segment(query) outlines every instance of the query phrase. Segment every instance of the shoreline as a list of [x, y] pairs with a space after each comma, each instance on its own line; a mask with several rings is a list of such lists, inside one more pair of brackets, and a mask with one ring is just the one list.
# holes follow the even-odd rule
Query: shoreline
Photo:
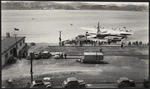
[[[83, 44], [83, 46], [71, 44], [65, 44], [64, 46], [60, 46], [59, 43], [54, 43], [40, 42], [25, 42], [29, 45], [31, 45], [31, 43], [34, 43], [39, 45], [43, 45], [54, 46], [65, 47], [69, 46], [70, 47], [87, 47], [85, 46], [94, 47], [99, 47], [104, 46], [102, 47], [109, 46], [120, 46], [122, 45], [118, 43], [118, 44], [113, 43], [115, 44], [103, 44], [99, 45], [97, 44], [96, 46], [89, 44]], [[129, 47], [138, 47], [145, 46], [149, 46], [148, 43], [146, 43], [141, 45], [136, 46], [138, 45], [133, 45], [133, 44], [129, 46], [126, 44], [124, 44], [124, 46]]]
[[124, 46], [122, 49], [120, 45], [109, 45], [93, 46], [89, 45], [83, 46], [74, 46], [70, 45], [66, 46], [52, 45], [48, 43], [35, 43], [35, 46], [31, 46], [29, 43], [28, 46], [30, 46], [29, 50], [27, 51], [34, 51], [34, 52], [38, 51], [43, 52], [45, 50], [49, 51], [53, 53], [54, 52], [66, 52], [67, 56], [83, 56], [84, 52], [97, 52], [95, 51], [99, 52], [99, 51], [102, 47], [102, 53], [106, 56], [148, 56], [149, 54], [148, 50], [149, 46], [145, 45], [137, 46]]

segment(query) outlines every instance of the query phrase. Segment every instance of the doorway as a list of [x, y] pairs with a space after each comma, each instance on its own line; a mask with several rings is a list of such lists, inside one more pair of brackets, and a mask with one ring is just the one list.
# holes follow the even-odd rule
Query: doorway
[[17, 49], [15, 48], [13, 48], [13, 56], [16, 57], [17, 57]]

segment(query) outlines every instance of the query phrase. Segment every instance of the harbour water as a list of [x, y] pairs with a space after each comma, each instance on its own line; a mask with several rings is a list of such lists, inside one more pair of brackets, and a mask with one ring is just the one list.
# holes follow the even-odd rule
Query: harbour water
[[62, 40], [65, 40], [70, 39], [80, 34], [85, 34], [85, 30], [80, 29], [81, 27], [94, 28], [95, 25], [96, 27], [99, 20], [101, 26], [109, 29], [114, 28], [120, 28], [127, 27], [127, 29], [131, 30], [135, 33], [126, 40], [132, 41], [139, 40], [137, 41], [142, 41], [147, 43], [149, 39], [149, 25], [148, 27], [149, 21], [149, 14], [148, 12], [128, 11], [120, 11], [100, 10], [2, 10], [2, 15], [1, 19], [2, 25], [1, 33], [2, 31], [2, 36], [5, 36], [6, 32], [10, 32], [12, 36], [14, 33], [14, 28], [18, 28], [20, 30], [15, 32], [21, 36], [26, 36], [26, 42], [35, 42], [42, 43], [40, 42], [49, 43], [58, 43], [59, 39], [59, 31], [62, 31]]

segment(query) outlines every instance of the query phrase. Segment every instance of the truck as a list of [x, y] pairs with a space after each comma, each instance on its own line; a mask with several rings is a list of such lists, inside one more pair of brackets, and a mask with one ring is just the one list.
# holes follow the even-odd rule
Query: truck
[[84, 58], [82, 60], [83, 63], [99, 63], [103, 60], [104, 56], [102, 52], [84, 52]]

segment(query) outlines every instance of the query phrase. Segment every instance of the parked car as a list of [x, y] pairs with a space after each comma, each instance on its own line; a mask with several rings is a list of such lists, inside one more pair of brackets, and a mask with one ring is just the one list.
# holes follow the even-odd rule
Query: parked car
[[86, 85], [84, 81], [85, 80], [79, 80], [75, 77], [71, 77], [67, 78], [62, 84], [62, 87], [65, 88], [84, 88]]
[[51, 55], [49, 51], [43, 51], [41, 55], [42, 55], [42, 58], [46, 59], [50, 57]]
[[30, 46], [35, 46], [35, 43], [33, 42], [29, 43], [32, 45]]
[[42, 80], [34, 80], [31, 85], [30, 88], [44, 88], [45, 86]]
[[46, 84], [46, 88], [51, 88], [52, 86], [50, 80], [52, 79], [49, 77], [45, 77], [44, 79], [43, 77], [43, 82], [45, 86]]
[[[29, 59], [34, 58], [34, 52], [33, 51], [29, 51], [26, 58], [28, 59], [26, 60], [31, 60]], [[31, 54], [32, 54], [32, 55], [31, 56]]]
[[145, 88], [149, 88], [149, 77], [148, 79], [144, 79], [143, 84], [143, 85]]
[[54, 57], [56, 59], [60, 59], [64, 58], [64, 53], [62, 52], [57, 52]]
[[40, 59], [41, 57], [41, 52], [35, 52], [34, 55], [35, 60], [36, 59]]
[[121, 78], [117, 79], [116, 84], [118, 87], [135, 87], [135, 83], [134, 80], [131, 80], [126, 77], [119, 77]]
[[29, 87], [32, 88], [51, 88], [51, 82], [48, 80], [44, 80], [44, 77], [43, 80], [35, 80], [33, 81], [31, 86]]

